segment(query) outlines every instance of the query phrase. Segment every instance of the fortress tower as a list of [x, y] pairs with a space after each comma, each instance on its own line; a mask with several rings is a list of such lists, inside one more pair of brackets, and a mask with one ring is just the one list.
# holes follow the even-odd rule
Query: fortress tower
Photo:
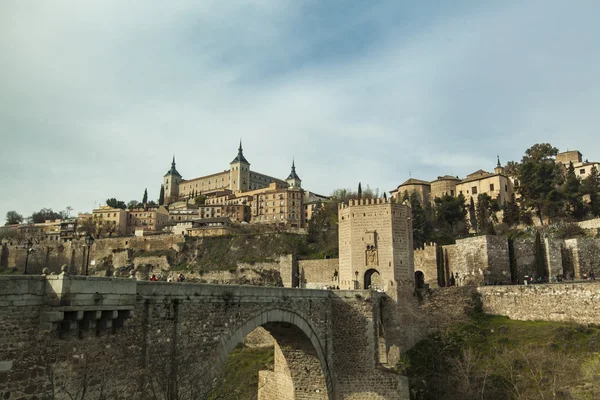
[[242, 143], [240, 139], [240, 146], [239, 144], [238, 154], [230, 164], [230, 189], [233, 191], [247, 191], [249, 186], [250, 178], [250, 164], [245, 158], [243, 153]]
[[360, 200], [350, 200], [348, 204], [339, 204], [339, 277], [341, 289], [383, 289], [390, 297], [396, 298], [400, 290], [414, 290], [414, 270], [411, 210], [409, 206], [380, 199], [362, 199]]
[[297, 175], [295, 167], [295, 162], [293, 161], [290, 174], [287, 178], [286, 181], [287, 182], [289, 187], [292, 188], [300, 188], [301, 186], [301, 182], [302, 182], [299, 176]]
[[165, 204], [168, 204], [172, 201], [176, 200], [179, 195], [179, 184], [182, 180], [182, 176], [178, 172], [176, 169], [175, 157], [173, 155], [173, 158], [170, 170], [164, 175], [164, 183], [165, 197]]

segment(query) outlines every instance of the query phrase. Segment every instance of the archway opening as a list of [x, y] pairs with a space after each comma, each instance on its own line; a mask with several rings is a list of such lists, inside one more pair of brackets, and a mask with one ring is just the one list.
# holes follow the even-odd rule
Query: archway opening
[[417, 289], [421, 289], [425, 288], [425, 280], [424, 273], [421, 271], [415, 271], [415, 286]]
[[[254, 328], [254, 320], [237, 329], [221, 349], [221, 357], [227, 352], [226, 356], [216, 374], [213, 387], [207, 398], [224, 399], [250, 399], [265, 400], [269, 399], [286, 400], [306, 399], [313, 400], [329, 400], [332, 395], [331, 381], [329, 377], [327, 362], [321, 345], [315, 333], [306, 321], [292, 314], [282, 318], [259, 317], [260, 322], [271, 319], [294, 319], [294, 323], [285, 321], [267, 321]], [[249, 373], [254, 376], [240, 376]]]
[[365, 272], [364, 277], [364, 289], [371, 289], [376, 290], [380, 289], [383, 290], [383, 281], [379, 272], [375, 269], [370, 269]]

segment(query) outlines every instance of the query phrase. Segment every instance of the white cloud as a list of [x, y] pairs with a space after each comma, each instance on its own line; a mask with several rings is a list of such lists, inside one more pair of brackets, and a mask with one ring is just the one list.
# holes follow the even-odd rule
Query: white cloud
[[[178, 169], [187, 178], [226, 169], [242, 137], [247, 157], [255, 169], [285, 178], [293, 155], [306, 188], [327, 194], [337, 187], [355, 187], [358, 181], [389, 191], [409, 176], [430, 180], [442, 174], [464, 175], [475, 170], [494, 168], [496, 153], [504, 160], [520, 158], [526, 147], [545, 140], [563, 149], [578, 147], [589, 159], [600, 159], [600, 144], [594, 133], [600, 119], [595, 109], [600, 102], [596, 71], [600, 69], [600, 53], [595, 39], [600, 33], [593, 18], [600, 9], [595, 3], [579, 3], [579, 9], [556, 2], [499, 3], [445, 16], [422, 12], [422, 30], [393, 1], [367, 13], [358, 12], [313, 31], [302, 32], [303, 27], [315, 27], [315, 19], [326, 24], [335, 15], [313, 15], [313, 2], [236, 1], [232, 2], [105, 2], [9, 2], [0, 18], [0, 125], [4, 144], [0, 149], [0, 167], [9, 173], [2, 186], [11, 194], [0, 199], [0, 213], [15, 209], [27, 214], [46, 205], [58, 209], [71, 205], [78, 211], [88, 210], [97, 202], [113, 196], [125, 200], [140, 197], [146, 186], [155, 198], [173, 152], [177, 155]], [[367, 38], [370, 25], [378, 29], [368, 45], [357, 42], [362, 28]], [[318, 53], [327, 45], [332, 54]]]

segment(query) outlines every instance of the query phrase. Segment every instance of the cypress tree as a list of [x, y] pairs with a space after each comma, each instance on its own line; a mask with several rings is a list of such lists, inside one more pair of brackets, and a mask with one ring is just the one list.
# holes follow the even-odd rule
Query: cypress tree
[[145, 204], [146, 204], [148, 200], [148, 196], [147, 187], [144, 192], [142, 203]]
[[165, 194], [164, 189], [164, 185], [161, 184], [161, 188], [160, 191], [158, 204], [161, 205], [165, 204], [164, 203], [164, 196]]

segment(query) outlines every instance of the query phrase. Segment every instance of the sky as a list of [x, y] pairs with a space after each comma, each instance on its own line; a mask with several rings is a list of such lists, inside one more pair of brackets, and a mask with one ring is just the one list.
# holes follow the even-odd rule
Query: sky
[[327, 195], [337, 188], [357, 188], [358, 182], [388, 192], [410, 177], [429, 181], [445, 173], [462, 177], [478, 169], [493, 170], [498, 154], [502, 162], [520, 159], [528, 146], [547, 141], [563, 151], [577, 149], [589, 160], [600, 160], [600, 23], [600, 2], [593, 0], [466, 1], [262, 0], [195, 1], [57, 0], [51, 1], [3, 0], [0, 7], [0, 218], [12, 209], [26, 216], [43, 207], [88, 212], [110, 198], [140, 201], [147, 187], [150, 199], [157, 199], [163, 178], [175, 154], [178, 171], [187, 179], [226, 170], [236, 154], [240, 138], [252, 170], [285, 179], [293, 158], [305, 189]]

